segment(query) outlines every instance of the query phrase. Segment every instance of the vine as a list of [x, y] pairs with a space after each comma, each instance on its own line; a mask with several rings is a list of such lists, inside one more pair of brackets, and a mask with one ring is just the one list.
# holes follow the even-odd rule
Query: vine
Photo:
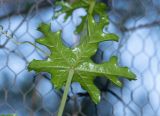
[[[47, 54], [41, 49], [30, 42], [18, 42], [13, 39], [13, 36], [1, 30], [0, 32], [5, 35], [15, 43], [18, 44], [22, 44], [27, 43], [34, 46], [39, 50], [45, 53], [48, 59], [44, 60], [32, 60], [28, 66], [28, 70], [33, 70], [37, 72], [37, 73], [42, 72], [47, 72], [51, 74], [51, 81], [56, 89], [60, 89], [65, 86], [65, 87], [58, 113], [58, 116], [62, 116], [64, 110], [69, 89], [72, 82], [77, 82], [81, 85], [84, 90], [86, 90], [95, 104], [97, 104], [101, 101], [100, 91], [94, 83], [95, 77], [104, 77], [109, 80], [114, 84], [122, 88], [122, 84], [118, 77], [122, 77], [129, 80], [135, 80], [136, 75], [126, 67], [120, 67], [118, 64], [118, 60], [116, 56], [112, 56], [108, 62], [104, 62], [101, 64], [97, 64], [93, 62], [91, 58], [96, 52], [98, 48], [98, 43], [105, 41], [118, 41], [118, 36], [113, 33], [103, 33], [103, 27], [109, 24], [108, 16], [106, 13], [107, 6], [103, 3], [95, 0], [79, 0], [70, 2], [68, 1], [61, 1], [57, 0], [55, 4], [62, 6], [61, 10], [55, 12], [55, 17], [58, 17], [61, 13], [66, 13], [65, 20], [70, 16], [75, 9], [79, 8], [83, 8], [87, 11], [87, 15], [83, 17], [82, 23], [78, 26], [75, 33], [78, 33], [80, 36], [80, 44], [73, 48], [69, 48], [64, 45], [61, 39], [61, 31], [53, 32], [51, 30], [51, 25], [42, 23], [39, 27], [38, 30], [43, 33], [44, 36], [36, 40], [36, 42], [45, 46], [50, 50], [51, 54]], [[99, 22], [96, 22], [94, 18], [95, 14], [99, 16]]]

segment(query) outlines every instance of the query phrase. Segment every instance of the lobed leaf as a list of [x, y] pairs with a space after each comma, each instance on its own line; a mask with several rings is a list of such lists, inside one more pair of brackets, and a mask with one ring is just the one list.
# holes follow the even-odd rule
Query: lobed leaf
[[[103, 4], [99, 3], [95, 9], [95, 12], [100, 14], [100, 21], [96, 23], [93, 17], [94, 16], [89, 15], [84, 18], [86, 19], [82, 21], [82, 25], [78, 28], [78, 32], [82, 31], [80, 44], [74, 48], [69, 48], [64, 45], [61, 39], [61, 31], [56, 32], [52, 32], [51, 29], [50, 25], [46, 24], [41, 24], [38, 30], [44, 34], [44, 37], [37, 39], [36, 42], [41, 44], [49, 48], [51, 52], [51, 54], [48, 58], [47, 60], [34, 60], [28, 65], [29, 70], [33, 70], [37, 72], [47, 72], [51, 74], [51, 80], [55, 88], [59, 89], [63, 87], [65, 84], [67, 80], [67, 76], [69, 72], [70, 68], [74, 70], [74, 73], [72, 82], [77, 82], [87, 91], [94, 102], [94, 103], [98, 103], [100, 100], [100, 93], [99, 89], [95, 86], [94, 81], [95, 77], [104, 77], [109, 80], [116, 85], [120, 87], [122, 86], [122, 84], [119, 80], [119, 76], [125, 78], [129, 80], [135, 80], [135, 74], [130, 71], [127, 67], [120, 67], [118, 64], [118, 60], [116, 56], [111, 57], [109, 61], [108, 62], [104, 62], [101, 64], [97, 64], [92, 61], [91, 58], [96, 52], [97, 51], [99, 42], [106, 41], [118, 41], [118, 37], [114, 34], [103, 33], [102, 29], [103, 29], [104, 25], [108, 25], [108, 18], [106, 19], [107, 15], [99, 13], [107, 9], [106, 8]], [[75, 8], [77, 8], [79, 4], [77, 4], [72, 8], [70, 8], [71, 11]], [[85, 1], [81, 0], [79, 0], [83, 2]]]

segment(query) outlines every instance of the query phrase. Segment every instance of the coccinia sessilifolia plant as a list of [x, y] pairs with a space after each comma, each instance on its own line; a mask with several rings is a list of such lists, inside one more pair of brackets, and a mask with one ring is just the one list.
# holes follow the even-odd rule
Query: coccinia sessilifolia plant
[[[36, 42], [45, 46], [49, 49], [51, 53], [46, 60], [35, 60], [31, 61], [28, 67], [29, 70], [33, 70], [37, 72], [47, 72], [51, 74], [51, 81], [56, 89], [61, 89], [64, 85], [65, 87], [58, 113], [58, 116], [62, 116], [70, 86], [72, 82], [79, 82], [83, 89], [87, 91], [95, 104], [100, 103], [100, 90], [96, 87], [94, 83], [94, 79], [102, 76], [109, 80], [116, 85], [120, 87], [123, 85], [119, 80], [119, 76], [125, 78], [129, 80], [135, 80], [135, 74], [130, 71], [127, 67], [122, 67], [118, 66], [117, 57], [115, 56], [111, 57], [109, 61], [98, 64], [94, 63], [91, 58], [96, 52], [98, 48], [98, 43], [105, 41], [118, 41], [118, 37], [112, 33], [103, 33], [103, 27], [109, 24], [109, 20], [106, 11], [107, 8], [105, 4], [101, 2], [97, 2], [94, 0], [76, 0], [70, 4], [66, 1], [56, 1], [56, 5], [61, 5], [61, 10], [56, 12], [55, 15], [56, 17], [63, 13], [66, 13], [66, 18], [71, 15], [72, 11], [78, 8], [83, 8], [87, 11], [87, 15], [83, 17], [82, 23], [78, 26], [75, 33], [79, 34], [81, 39], [79, 45], [75, 46], [74, 48], [70, 48], [64, 45], [61, 39], [61, 31], [53, 32], [52, 33], [50, 24], [44, 24], [44, 23], [39, 26], [38, 30], [43, 33], [43, 37], [36, 40]], [[94, 19], [94, 15], [99, 15], [99, 20], [97, 23]]]

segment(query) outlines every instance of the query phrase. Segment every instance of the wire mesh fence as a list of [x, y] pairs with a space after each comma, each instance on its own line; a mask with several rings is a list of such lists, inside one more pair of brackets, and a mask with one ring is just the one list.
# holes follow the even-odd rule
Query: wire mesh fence
[[[120, 65], [130, 67], [132, 71], [136, 73], [137, 77], [137, 81], [132, 81], [122, 80], [124, 87], [122, 88], [118, 88], [102, 78], [96, 80], [95, 82], [102, 92], [102, 97], [101, 101], [97, 106], [90, 101], [89, 94], [82, 90], [79, 84], [73, 83], [69, 93], [64, 115], [67, 116], [73, 115], [82, 116], [160, 116], [160, 74], [159, 72], [160, 68], [159, 64], [160, 60], [160, 45], [159, 36], [160, 28], [159, 30], [160, 19], [159, 15], [160, 9], [160, 1], [156, 0], [133, 0], [135, 1], [122, 0], [104, 1], [110, 6], [109, 14], [111, 23], [110, 24], [105, 31], [114, 32], [118, 34], [121, 38], [118, 43], [110, 42], [106, 42], [100, 43], [98, 52], [94, 59], [98, 62], [106, 61], [113, 55], [118, 55]], [[27, 66], [30, 61], [34, 59], [42, 60], [48, 58], [40, 51], [26, 42], [31, 42], [43, 49], [44, 51], [49, 52], [47, 48], [36, 43], [35, 44], [35, 39], [43, 35], [37, 30], [38, 25], [43, 22], [47, 23], [52, 22], [52, 25], [58, 28], [64, 28], [68, 23], [61, 27], [59, 24], [60, 20], [53, 20], [54, 10], [54, 2], [51, 0], [14, 0], [16, 1], [8, 0], [0, 0], [0, 24], [3, 28], [3, 31], [10, 35], [19, 42], [23, 42], [26, 44], [17, 44], [1, 32], [0, 39], [0, 114], [15, 114], [19, 116], [55, 116], [64, 90], [56, 91], [50, 82], [50, 75], [46, 73], [42, 73], [36, 74], [27, 70]], [[68, 40], [68, 44], [70, 44], [72, 40]]]

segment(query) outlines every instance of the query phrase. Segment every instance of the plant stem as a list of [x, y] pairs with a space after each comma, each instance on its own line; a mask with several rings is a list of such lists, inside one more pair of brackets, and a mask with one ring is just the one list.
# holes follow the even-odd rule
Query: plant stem
[[72, 69], [70, 69], [69, 72], [67, 81], [63, 95], [59, 109], [58, 114], [58, 116], [62, 116], [66, 102], [68, 93], [69, 91], [70, 85], [74, 74], [74, 70]]
[[[58, 116], [62, 116], [63, 114], [64, 108], [66, 103], [67, 97], [69, 90], [70, 85], [74, 74], [74, 70], [72, 68], [71, 70], [70, 68], [68, 77], [67, 81], [63, 95], [59, 109], [58, 114]], [[93, 11], [96, 1], [94, 0], [90, 0], [90, 4], [89, 11], [88, 10], [89, 15], [92, 15]]]
[[96, 1], [94, 0], [90, 0], [90, 5], [88, 13], [91, 15], [92, 15], [93, 11]]

